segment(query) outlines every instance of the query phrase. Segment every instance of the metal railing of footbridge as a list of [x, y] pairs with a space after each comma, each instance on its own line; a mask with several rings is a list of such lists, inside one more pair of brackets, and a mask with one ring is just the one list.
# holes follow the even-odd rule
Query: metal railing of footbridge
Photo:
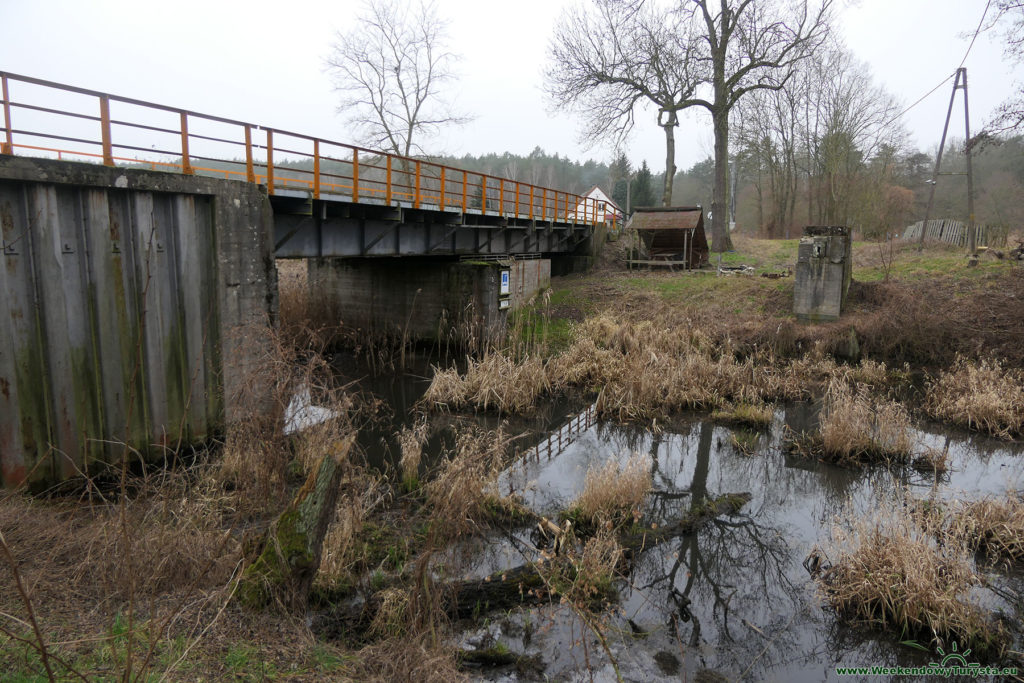
[[270, 194], [306, 193], [313, 198], [511, 217], [539, 221], [595, 225], [604, 218], [595, 199], [555, 189], [292, 132], [0, 71], [3, 123], [0, 133], [0, 153], [99, 162], [107, 166], [137, 167], [235, 179], [266, 185]]

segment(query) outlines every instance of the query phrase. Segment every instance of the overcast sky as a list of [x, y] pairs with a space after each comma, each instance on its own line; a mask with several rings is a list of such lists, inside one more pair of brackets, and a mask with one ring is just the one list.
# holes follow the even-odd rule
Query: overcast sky
[[[351, 143], [323, 64], [336, 31], [347, 29], [361, 4], [350, 0], [274, 2], [213, 0], [0, 0], [0, 70], [41, 78]], [[552, 26], [571, 0], [438, 0], [439, 12], [450, 21], [451, 48], [462, 55], [456, 92], [458, 107], [477, 118], [437, 143], [437, 151], [455, 154], [498, 152], [529, 153], [535, 146], [577, 159], [611, 159], [611, 149], [579, 144], [577, 122], [569, 113], [552, 111], [542, 92], [542, 75]], [[875, 79], [909, 105], [957, 68], [965, 51], [986, 3], [982, 0], [862, 0], [841, 9], [838, 22], [850, 49], [869, 64]], [[982, 33], [968, 57], [972, 129], [977, 130], [1023, 74], [1004, 62], [996, 36]], [[946, 84], [905, 116], [905, 123], [922, 148], [938, 144], [952, 85]], [[713, 140], [707, 113], [694, 110], [683, 118], [677, 133], [677, 166], [684, 169], [711, 154]], [[635, 164], [645, 158], [655, 172], [664, 170], [664, 137], [651, 115], [641, 116], [627, 152]], [[952, 122], [956, 135], [963, 135], [962, 103]]]

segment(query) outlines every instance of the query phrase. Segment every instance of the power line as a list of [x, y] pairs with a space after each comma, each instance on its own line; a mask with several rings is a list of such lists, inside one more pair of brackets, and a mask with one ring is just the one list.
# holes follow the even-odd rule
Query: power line
[[985, 9], [965, 54], [958, 68], [962, 68], [979, 34], [992, 1], [988, 0]]
[[946, 77], [933, 88], [905, 109], [885, 123], [886, 126], [903, 117], [908, 112], [922, 102], [928, 97], [949, 81], [955, 74], [955, 72]]
[[979, 34], [991, 5], [991, 0], [988, 1], [970, 43], [960, 64], [955, 71], [944, 79], [928, 92], [898, 114], [887, 121], [884, 125], [888, 125], [901, 118], [912, 109], [922, 102], [932, 94], [954, 77], [959, 69], [963, 67]]

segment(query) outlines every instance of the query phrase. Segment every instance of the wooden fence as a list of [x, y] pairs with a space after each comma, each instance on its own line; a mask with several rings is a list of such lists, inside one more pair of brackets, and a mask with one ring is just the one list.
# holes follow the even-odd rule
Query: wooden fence
[[[939, 241], [949, 244], [963, 247], [967, 245], [968, 229], [964, 221], [948, 219], [935, 219], [929, 220], [925, 236], [925, 240]], [[1006, 246], [1008, 231], [1007, 226], [996, 226], [976, 224], [972, 227], [976, 232], [976, 242], [977, 246], [1002, 247]], [[923, 221], [918, 221], [904, 230], [903, 239], [906, 241], [917, 242], [920, 238]]]

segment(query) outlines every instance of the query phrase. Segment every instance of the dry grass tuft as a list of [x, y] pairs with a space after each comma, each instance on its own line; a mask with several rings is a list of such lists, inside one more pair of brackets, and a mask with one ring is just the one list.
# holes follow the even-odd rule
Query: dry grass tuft
[[403, 483], [406, 490], [410, 491], [419, 487], [419, 471], [422, 454], [422, 450], [427, 438], [429, 427], [427, 420], [423, 419], [416, 422], [415, 426], [403, 428], [397, 436], [401, 452], [400, 465]]
[[519, 362], [504, 354], [495, 352], [486, 354], [480, 361], [469, 359], [466, 373], [461, 377], [456, 369], [443, 370], [436, 367], [434, 377], [424, 396], [424, 400], [428, 405], [456, 409], [469, 406], [482, 410], [493, 410], [500, 413], [517, 414], [530, 414], [534, 409], [538, 398], [550, 388], [544, 361], [538, 357], [529, 356]]
[[868, 359], [863, 359], [858, 366], [850, 368], [848, 377], [851, 381], [861, 384], [876, 386], [883, 386], [890, 382], [891, 377], [889, 369], [884, 362], [878, 362]]
[[932, 448], [925, 448], [922, 452], [915, 456], [912, 462], [913, 468], [921, 472], [930, 473], [940, 476], [946, 474], [949, 469], [949, 457], [948, 448], [943, 450]]
[[613, 585], [624, 551], [614, 530], [602, 526], [588, 536], [584, 543], [566, 543], [560, 555], [549, 562], [538, 565], [538, 570], [547, 585], [579, 613], [585, 614], [608, 606], [604, 601], [613, 593]]
[[450, 648], [438, 647], [427, 635], [392, 638], [360, 650], [343, 672], [350, 680], [365, 681], [373, 683], [389, 683], [393, 681], [420, 681], [424, 683], [446, 683], [467, 680], [466, 676], [458, 670], [453, 652]]
[[999, 360], [984, 360], [973, 362], [959, 356], [952, 369], [941, 373], [938, 378], [929, 384], [925, 408], [929, 414], [938, 419], [1005, 438], [1024, 433], [1024, 374], [1019, 370], [1005, 369]]
[[651, 465], [650, 456], [635, 452], [621, 465], [615, 460], [609, 460], [602, 467], [588, 469], [583, 490], [570, 507], [568, 516], [588, 525], [599, 528], [608, 524], [619, 526], [639, 519], [644, 502], [652, 487], [650, 469]]
[[854, 390], [841, 380], [832, 380], [826, 392], [820, 427], [823, 450], [827, 458], [842, 463], [855, 464], [881, 460], [892, 462], [903, 462], [909, 459], [913, 445], [912, 434], [909, 414], [899, 403], [872, 396], [865, 386]]
[[567, 349], [545, 363], [534, 355], [518, 361], [512, 355], [493, 353], [478, 361], [470, 360], [463, 376], [454, 369], [435, 368], [433, 381], [424, 398], [428, 405], [458, 409], [465, 407], [519, 414], [531, 412], [537, 400], [548, 391], [575, 388], [598, 392], [597, 407], [600, 416], [622, 420], [647, 420], [660, 418], [681, 410], [714, 410], [734, 404], [758, 405], [779, 400], [807, 399], [835, 378], [879, 386], [892, 380], [886, 364], [867, 361], [855, 367], [838, 364], [825, 350], [826, 344], [816, 343], [804, 357], [788, 362], [779, 360], [768, 345], [740, 350], [728, 339], [718, 341], [692, 320], [674, 320], [672, 324], [647, 320], [634, 321], [604, 313], [587, 319], [574, 328], [574, 339]]
[[166, 474], [151, 480], [133, 480], [121, 499], [99, 500], [86, 507], [73, 502], [35, 501], [17, 494], [0, 501], [0, 526], [24, 581], [33, 586], [33, 600], [49, 609], [53, 603], [66, 607], [71, 585], [78, 600], [86, 596], [103, 603], [154, 597], [190, 586], [197, 590], [226, 584], [240, 559], [240, 545], [225, 529], [225, 519], [232, 511], [232, 500], [212, 480], [207, 469], [197, 467], [192, 470]]
[[380, 605], [369, 629], [370, 634], [379, 637], [393, 637], [405, 635], [408, 628], [408, 613], [411, 599], [408, 591], [397, 588], [388, 588], [376, 593], [376, 597], [380, 598]]
[[384, 479], [361, 468], [351, 468], [342, 483], [336, 506], [336, 514], [324, 538], [321, 561], [316, 580], [318, 586], [327, 587], [344, 583], [353, 578], [354, 566], [359, 562], [357, 537], [372, 512], [385, 504], [389, 497], [388, 488]]
[[953, 515], [951, 526], [953, 534], [963, 539], [972, 548], [985, 553], [990, 558], [998, 561], [1019, 562], [1024, 561], [1024, 502], [1016, 492], [1012, 491], [1003, 498], [998, 499], [990, 498], [963, 504]]
[[511, 438], [500, 428], [493, 431], [475, 429], [465, 430], [458, 434], [454, 453], [442, 462], [435, 477], [424, 485], [427, 503], [431, 508], [431, 520], [437, 523], [437, 529], [443, 537], [452, 538], [469, 534], [478, 528], [478, 520], [487, 516], [489, 509], [493, 507], [497, 489], [497, 479], [504, 465], [507, 451]]
[[772, 422], [774, 414], [770, 406], [763, 404], [740, 403], [734, 406], [730, 406], [712, 413], [711, 419], [720, 422], [749, 428], [757, 430], [764, 430], [769, 428]]
[[968, 601], [970, 590], [982, 581], [972, 568], [969, 549], [961, 540], [946, 535], [940, 543], [937, 539], [940, 534], [928, 517], [914, 514], [908, 506], [894, 505], [869, 518], [858, 521], [850, 528], [834, 527], [830, 549], [823, 555], [833, 558], [833, 564], [825, 566], [818, 575], [820, 589], [827, 601], [842, 617], [870, 623], [897, 633], [903, 638], [926, 638], [933, 644], [949, 648], [954, 640], [963, 649], [970, 648], [980, 657], [999, 655], [1005, 646], [1008, 637], [1003, 627], [987, 616], [978, 605]]

